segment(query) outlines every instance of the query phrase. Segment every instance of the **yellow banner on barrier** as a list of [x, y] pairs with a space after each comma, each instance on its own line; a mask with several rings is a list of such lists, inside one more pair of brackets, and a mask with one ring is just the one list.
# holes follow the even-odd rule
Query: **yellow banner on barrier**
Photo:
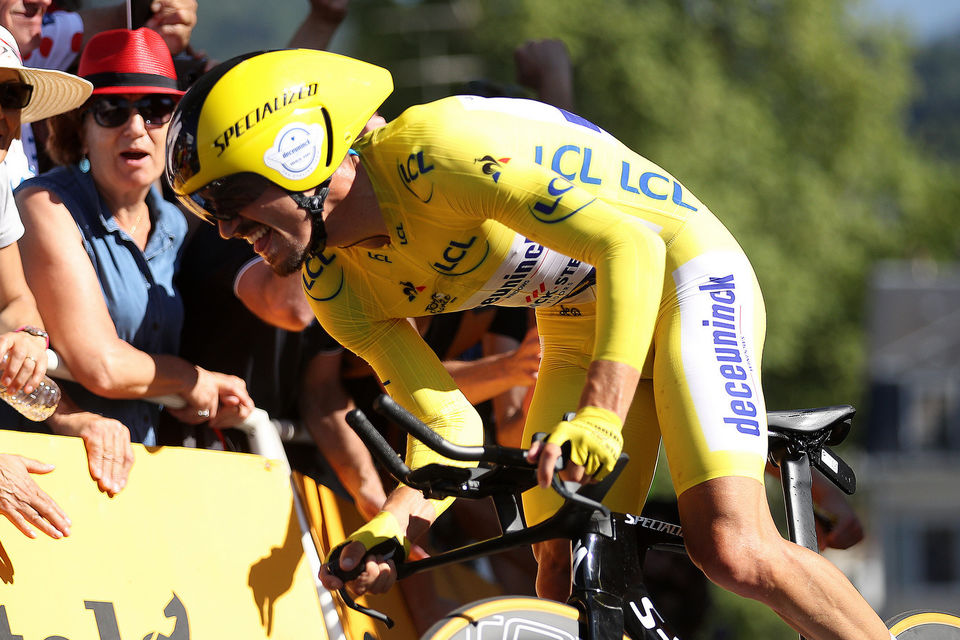
[[32, 477], [72, 519], [71, 536], [57, 541], [40, 532], [31, 540], [0, 516], [0, 640], [297, 640], [327, 637], [314, 580], [304, 554], [288, 475], [285, 467], [258, 456], [168, 447], [150, 449], [134, 445], [136, 460], [126, 488], [112, 499], [99, 491], [90, 476], [81, 439], [0, 431], [0, 452], [18, 454], [56, 465], [54, 472]]

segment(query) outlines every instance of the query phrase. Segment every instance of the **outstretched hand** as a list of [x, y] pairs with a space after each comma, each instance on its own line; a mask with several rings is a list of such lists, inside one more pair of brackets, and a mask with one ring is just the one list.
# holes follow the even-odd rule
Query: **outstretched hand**
[[53, 465], [40, 462], [36, 460], [13, 454], [0, 454], [0, 512], [28, 537], [35, 538], [37, 534], [31, 526], [35, 526], [52, 538], [57, 539], [70, 535], [71, 521], [57, 503], [36, 484], [30, 475], [31, 473], [46, 474], [54, 469]]

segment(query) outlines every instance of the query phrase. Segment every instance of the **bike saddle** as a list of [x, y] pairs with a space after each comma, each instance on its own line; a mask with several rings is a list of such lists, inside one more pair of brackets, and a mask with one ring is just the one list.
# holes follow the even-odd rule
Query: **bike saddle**
[[786, 435], [797, 434], [809, 436], [825, 431], [829, 433], [825, 444], [836, 445], [843, 441], [849, 432], [852, 419], [856, 412], [855, 408], [849, 405], [838, 405], [829, 407], [783, 411], [769, 411], [767, 414], [768, 430]]

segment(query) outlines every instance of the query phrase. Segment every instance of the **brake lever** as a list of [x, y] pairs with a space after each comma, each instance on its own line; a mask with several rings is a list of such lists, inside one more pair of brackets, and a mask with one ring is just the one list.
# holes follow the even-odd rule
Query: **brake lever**
[[384, 624], [388, 629], [392, 629], [394, 625], [394, 621], [384, 613], [375, 610], [356, 603], [348, 593], [345, 586], [338, 590], [338, 594], [348, 608], [352, 609]]
[[[337, 591], [346, 606], [385, 624], [388, 629], [393, 628], [394, 624], [393, 620], [385, 614], [374, 609], [358, 604], [349, 594], [346, 588], [346, 582], [353, 580], [363, 572], [364, 565], [362, 561], [353, 569], [346, 571], [340, 568], [340, 556], [346, 545], [345, 543], [338, 546], [331, 551], [326, 564], [331, 574], [338, 578], [344, 583], [344, 587]], [[391, 540], [387, 540], [366, 551], [365, 556], [371, 554], [377, 555], [382, 554], [388, 559], [392, 558], [396, 553], [398, 544]]]
[[[608, 507], [599, 502], [578, 493], [576, 492], [583, 486], [579, 483], [571, 481], [562, 481], [559, 476], [559, 471], [555, 471], [551, 483], [552, 488], [562, 497], [567, 501], [572, 502], [578, 505], [591, 510], [600, 511], [605, 517], [609, 517], [611, 513]], [[577, 487], [571, 491], [571, 486]]]

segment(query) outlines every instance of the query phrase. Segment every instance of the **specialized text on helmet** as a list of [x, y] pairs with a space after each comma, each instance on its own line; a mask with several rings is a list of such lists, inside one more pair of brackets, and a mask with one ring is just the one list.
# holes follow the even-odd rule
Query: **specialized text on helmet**
[[250, 111], [236, 121], [216, 138], [213, 143], [218, 150], [218, 157], [226, 151], [232, 140], [240, 137], [271, 115], [293, 104], [315, 95], [319, 89], [317, 83], [312, 83], [284, 90], [281, 94], [274, 96], [272, 100], [264, 102], [262, 106]]

